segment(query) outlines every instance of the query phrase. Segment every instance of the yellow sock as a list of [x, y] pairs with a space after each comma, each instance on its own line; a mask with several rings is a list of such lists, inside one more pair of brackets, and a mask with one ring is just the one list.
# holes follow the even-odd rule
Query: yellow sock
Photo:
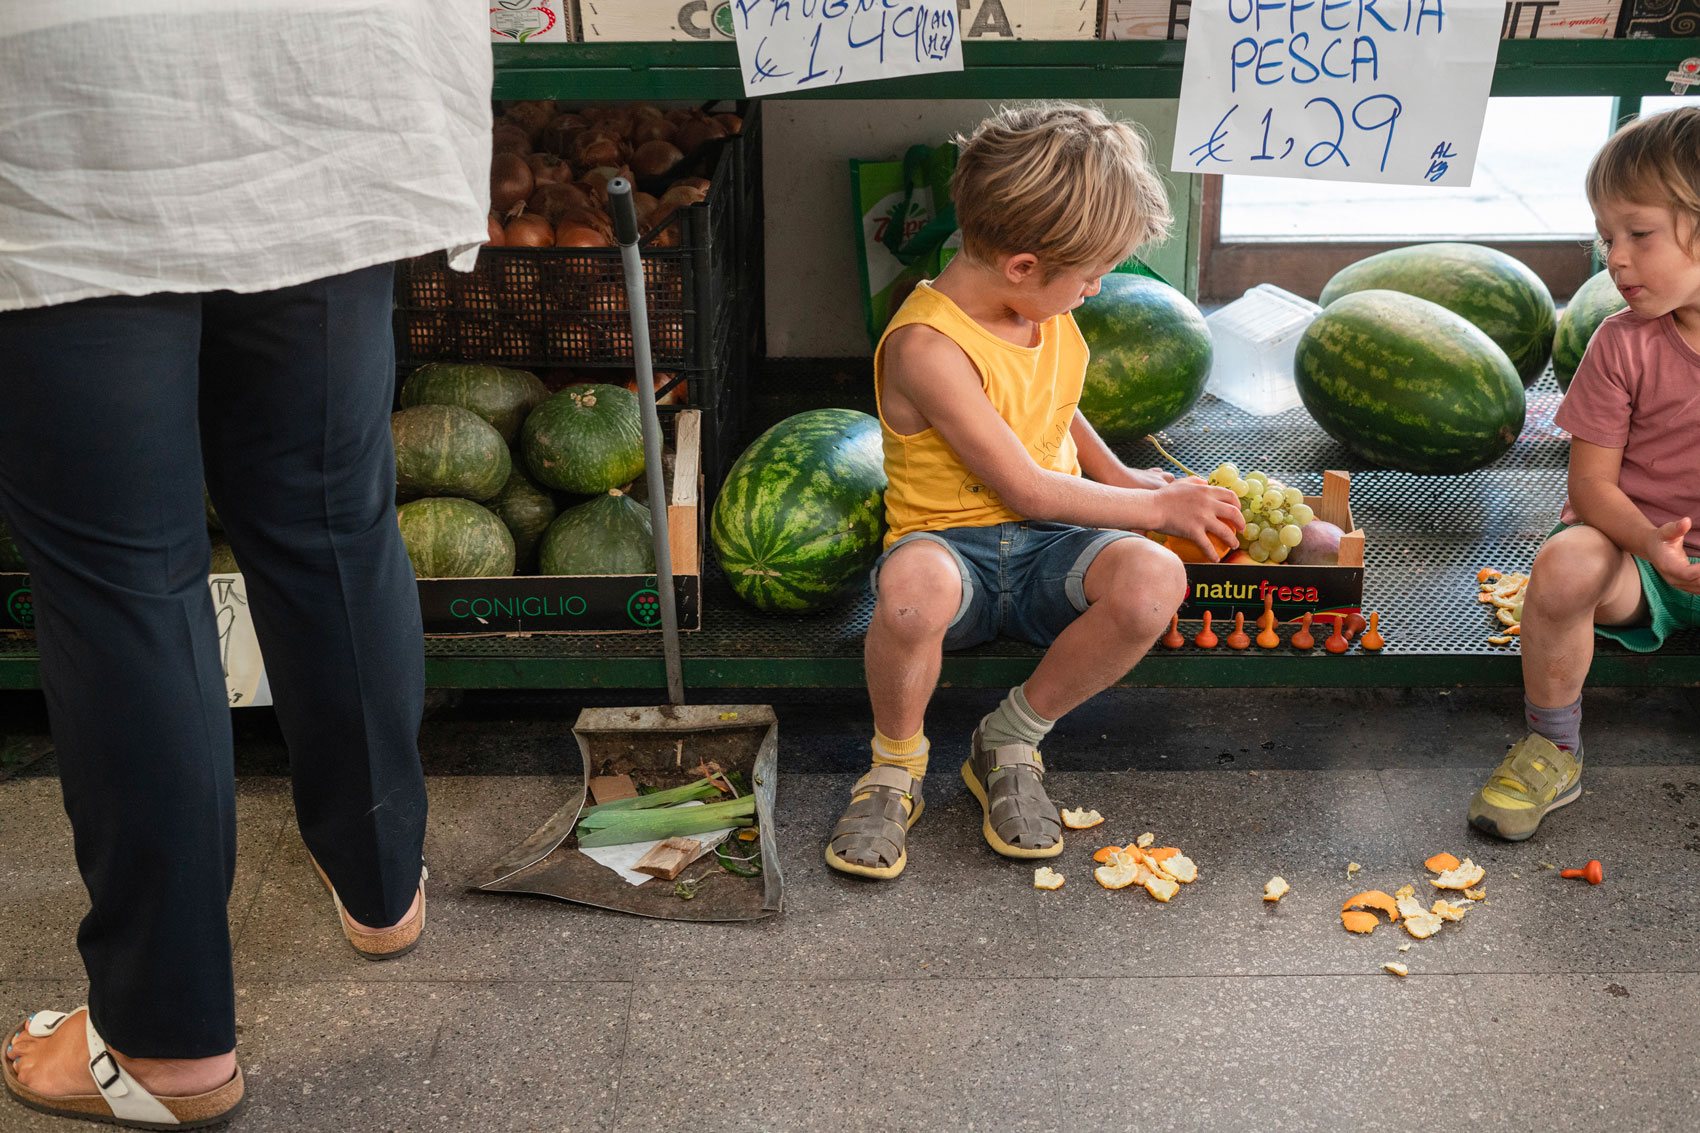
[[910, 739], [896, 740], [886, 736], [876, 728], [875, 737], [871, 744], [874, 766], [886, 765], [900, 768], [919, 781], [927, 772], [930, 745], [927, 741], [923, 731], [917, 731]]

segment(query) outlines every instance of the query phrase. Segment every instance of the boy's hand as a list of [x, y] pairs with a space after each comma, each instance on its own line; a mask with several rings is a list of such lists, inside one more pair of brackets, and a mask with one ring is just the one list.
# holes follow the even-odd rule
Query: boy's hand
[[1687, 516], [1656, 528], [1643, 557], [1674, 588], [1690, 594], [1700, 594], [1700, 564], [1690, 563], [1685, 544], [1685, 537], [1693, 525]]
[[1137, 469], [1128, 468], [1122, 486], [1138, 489], [1151, 490], [1159, 489], [1176, 480], [1173, 474], [1159, 468]]
[[1245, 522], [1237, 497], [1231, 489], [1209, 485], [1198, 476], [1175, 480], [1157, 489], [1155, 495], [1162, 521], [1155, 527], [1162, 533], [1183, 536], [1198, 545], [1213, 561], [1218, 561], [1211, 539], [1231, 547], [1238, 546], [1237, 533], [1244, 528]]

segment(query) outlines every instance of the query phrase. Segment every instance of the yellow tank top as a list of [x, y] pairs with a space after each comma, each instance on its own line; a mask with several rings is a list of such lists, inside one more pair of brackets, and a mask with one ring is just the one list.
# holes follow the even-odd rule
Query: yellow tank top
[[881, 399], [883, 345], [893, 331], [912, 324], [924, 324], [946, 335], [962, 349], [979, 373], [982, 388], [993, 406], [1041, 467], [1071, 475], [1080, 475], [1076, 445], [1070, 432], [1083, 384], [1089, 350], [1070, 313], [1063, 313], [1042, 324], [1037, 347], [1017, 346], [982, 327], [943, 294], [922, 281], [888, 324], [875, 355], [875, 384], [888, 486], [884, 497], [888, 524], [887, 547], [910, 532], [993, 525], [1022, 519], [968, 469], [941, 436], [932, 427], [913, 434], [897, 434], [885, 420]]

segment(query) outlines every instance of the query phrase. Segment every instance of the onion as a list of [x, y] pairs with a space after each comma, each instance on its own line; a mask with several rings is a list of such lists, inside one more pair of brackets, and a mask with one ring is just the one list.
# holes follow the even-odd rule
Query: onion
[[698, 115], [699, 111], [689, 108], [673, 108], [664, 112], [664, 117], [669, 121], [677, 125], [685, 122]]
[[554, 242], [557, 247], [570, 247], [589, 248], [610, 246], [611, 240], [598, 230], [581, 224], [564, 224], [556, 231]]
[[504, 231], [507, 246], [528, 247], [548, 247], [554, 244], [554, 229], [543, 216], [531, 213], [523, 213], [508, 222]]
[[552, 224], [559, 223], [563, 211], [570, 208], [594, 209], [596, 205], [590, 194], [578, 186], [570, 183], [540, 186], [527, 201], [527, 211], [543, 215]]
[[735, 135], [741, 133], [743, 121], [738, 115], [730, 113], [714, 114], [714, 120], [721, 124], [728, 136]]
[[628, 138], [632, 144], [639, 147], [653, 141], [672, 141], [677, 130], [676, 125], [657, 115], [653, 117], [641, 117], [634, 126]]
[[578, 165], [591, 167], [620, 164], [626, 158], [626, 149], [619, 136], [593, 126], [579, 135], [573, 142], [572, 151]]
[[570, 153], [572, 141], [590, 125], [583, 116], [575, 113], [565, 113], [557, 116], [548, 123], [540, 134], [539, 144], [545, 149], [564, 157]]
[[506, 243], [502, 223], [497, 213], [491, 212], [488, 217], [488, 236], [486, 244], [490, 246], [502, 246]]
[[510, 152], [524, 154], [531, 152], [532, 148], [530, 137], [522, 128], [509, 124], [499, 124], [492, 130], [492, 153]]
[[706, 193], [711, 190], [712, 184], [708, 179], [694, 176], [678, 178], [673, 184], [697, 188]]
[[535, 185], [539, 187], [554, 184], [570, 184], [574, 178], [571, 165], [563, 159], [555, 154], [547, 152], [540, 152], [529, 155], [526, 160], [532, 171]]
[[696, 117], [681, 125], [675, 136], [674, 142], [683, 153], [690, 155], [708, 143], [726, 137], [725, 127], [715, 120], [704, 117]]
[[706, 201], [706, 192], [692, 185], [676, 184], [667, 190], [658, 201], [658, 209], [664, 212], [671, 212], [677, 209]]
[[602, 232], [609, 242], [612, 242], [613, 234], [612, 222], [608, 215], [599, 208], [587, 206], [571, 206], [561, 210], [559, 218], [555, 221], [557, 229], [565, 228], [584, 227]]
[[631, 169], [622, 167], [602, 166], [585, 173], [578, 183], [590, 191], [599, 203], [604, 203], [608, 200], [607, 184], [620, 176], [631, 180]]
[[522, 156], [511, 153], [500, 153], [493, 157], [491, 167], [491, 208], [498, 213], [505, 213], [516, 204], [524, 201], [534, 191], [534, 178], [530, 167]]
[[597, 123], [599, 127], [622, 137], [629, 134], [635, 123], [635, 116], [632, 109], [623, 107], [610, 109], [604, 112]]
[[555, 115], [553, 100], [528, 100], [509, 104], [502, 116], [502, 121], [511, 122], [519, 126], [535, 137], [549, 122]]
[[641, 177], [657, 177], [664, 176], [673, 170], [683, 159], [683, 153], [671, 143], [663, 140], [654, 140], [639, 146], [632, 156], [631, 166], [635, 174]]
[[647, 230], [657, 214], [659, 201], [655, 196], [641, 191], [634, 191], [632, 199], [640, 230]]

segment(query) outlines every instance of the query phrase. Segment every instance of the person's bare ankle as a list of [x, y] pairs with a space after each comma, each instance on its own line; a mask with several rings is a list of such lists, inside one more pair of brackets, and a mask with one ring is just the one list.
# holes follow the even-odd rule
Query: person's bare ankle
[[137, 1059], [126, 1056], [114, 1049], [112, 1053], [122, 1068], [151, 1093], [160, 1097], [188, 1097], [218, 1089], [230, 1081], [236, 1072], [235, 1051], [216, 1056], [194, 1059]]

